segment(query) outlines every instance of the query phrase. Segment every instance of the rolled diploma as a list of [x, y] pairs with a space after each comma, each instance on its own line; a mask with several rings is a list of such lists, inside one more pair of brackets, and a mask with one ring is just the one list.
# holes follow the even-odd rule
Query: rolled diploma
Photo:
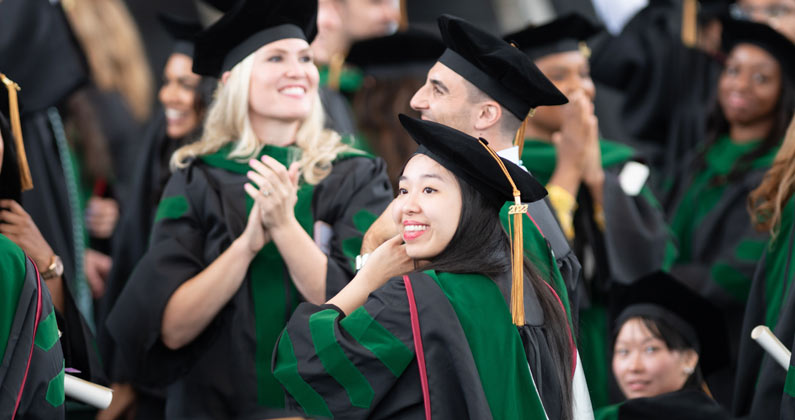
[[772, 358], [776, 361], [786, 370], [788, 370], [790, 365], [791, 352], [783, 345], [767, 326], [759, 325], [752, 330], [751, 337], [763, 348], [770, 354]]
[[108, 388], [92, 383], [71, 375], [65, 373], [64, 384], [65, 395], [100, 409], [105, 409], [110, 405], [112, 398], [112, 390]]

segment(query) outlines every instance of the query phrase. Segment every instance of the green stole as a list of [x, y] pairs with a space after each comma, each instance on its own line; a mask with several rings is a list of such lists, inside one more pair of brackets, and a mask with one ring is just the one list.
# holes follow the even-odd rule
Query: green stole
[[2, 267], [2, 274], [0, 277], [0, 362], [2, 362], [17, 309], [19, 299], [26, 274], [26, 265], [25, 254], [20, 248], [4, 235], [0, 234], [0, 267]]
[[[546, 414], [531, 375], [525, 351], [516, 326], [512, 323], [510, 311], [503, 295], [496, 283], [488, 277], [478, 274], [455, 274], [430, 270], [425, 273], [435, 280], [451, 304], [465, 335], [480, 377], [482, 387], [494, 419], [545, 419]], [[492, 345], [495, 337], [510, 337], [510, 348], [502, 348]]]
[[[258, 402], [269, 407], [283, 408], [285, 396], [281, 386], [271, 372], [271, 358], [273, 349], [279, 336], [287, 321], [287, 315], [295, 310], [299, 302], [299, 294], [292, 282], [285, 282], [289, 275], [284, 262], [274, 242], [270, 241], [257, 254], [249, 266], [250, 285], [254, 308], [256, 340], [255, 365], [256, 369]], [[294, 211], [296, 219], [307, 234], [312, 236], [314, 221], [311, 206], [314, 186], [306, 183], [300, 183], [297, 193], [297, 200]], [[211, 166], [220, 168], [238, 174], [245, 175], [250, 169], [247, 161], [243, 163], [231, 160], [227, 157], [232, 147], [231, 143], [213, 154], [202, 156], [201, 160]], [[257, 156], [258, 159], [265, 155], [271, 156], [286, 167], [290, 165], [290, 157], [300, 156], [300, 150], [297, 146], [280, 147], [266, 144]], [[255, 201], [246, 193], [246, 214], [248, 215]], [[285, 301], [287, 296], [291, 297], [290, 302]]]
[[[288, 315], [292, 313], [300, 302], [298, 292], [291, 280], [286, 282], [289, 277], [285, 264], [274, 242], [270, 241], [259, 251], [249, 266], [250, 283], [254, 306], [256, 339], [255, 364], [257, 379], [258, 402], [269, 407], [283, 408], [285, 398], [283, 389], [271, 371], [271, 361], [273, 350], [280, 335], [286, 324]], [[309, 236], [313, 236], [314, 220], [312, 205], [314, 186], [304, 182], [299, 182], [294, 213], [299, 224]], [[233, 161], [227, 157], [235, 144], [230, 143], [213, 153], [199, 158], [208, 165], [243, 175], [249, 171], [248, 159], [244, 162]], [[256, 157], [258, 159], [266, 154], [287, 167], [301, 155], [301, 149], [294, 145], [285, 147], [265, 145]], [[355, 149], [349, 149], [338, 154], [335, 161], [360, 156], [371, 156], [366, 153]], [[255, 203], [251, 197], [245, 194], [247, 216]], [[286, 296], [292, 297], [288, 302], [284, 300]], [[369, 217], [370, 224], [374, 218]], [[362, 242], [359, 238], [359, 248]]]
[[[680, 248], [678, 264], [690, 263], [692, 255], [691, 245], [694, 233], [708, 215], [721, 200], [728, 187], [726, 183], [714, 185], [712, 180], [729, 174], [736, 162], [759, 145], [759, 141], [740, 144], [734, 143], [728, 135], [724, 135], [710, 147], [705, 156], [705, 166], [693, 178], [672, 216], [670, 224], [678, 240]], [[749, 292], [750, 280], [745, 278], [723, 263], [717, 262], [711, 269], [712, 276], [727, 292], [740, 301], [746, 301]], [[736, 247], [737, 257], [746, 260], [755, 260], [761, 257], [764, 244], [758, 241], [744, 240]], [[751, 163], [750, 169], [766, 168], [771, 165], [778, 148], [778, 146]]]

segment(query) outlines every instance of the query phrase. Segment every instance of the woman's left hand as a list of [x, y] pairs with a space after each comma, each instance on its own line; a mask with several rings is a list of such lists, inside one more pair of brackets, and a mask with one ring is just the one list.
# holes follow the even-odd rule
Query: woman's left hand
[[251, 169], [246, 176], [258, 187], [259, 194], [263, 195], [265, 200], [259, 200], [260, 208], [261, 222], [266, 229], [270, 230], [285, 226], [295, 220], [294, 209], [297, 199], [299, 164], [295, 161], [289, 169], [270, 156], [264, 156], [259, 160], [253, 159], [249, 161]]

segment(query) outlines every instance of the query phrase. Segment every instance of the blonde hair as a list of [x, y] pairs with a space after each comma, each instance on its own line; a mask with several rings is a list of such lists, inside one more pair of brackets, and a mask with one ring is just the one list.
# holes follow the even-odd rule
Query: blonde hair
[[[220, 84], [215, 93], [215, 99], [208, 112], [202, 136], [199, 141], [182, 147], [175, 152], [170, 163], [172, 170], [188, 167], [191, 159], [214, 153], [229, 143], [235, 144], [227, 157], [243, 163], [259, 153], [264, 145], [254, 132], [248, 117], [249, 105], [249, 84], [254, 62], [253, 53], [232, 68], [225, 84]], [[348, 146], [341, 142], [340, 134], [324, 128], [324, 113], [318, 92], [315, 92], [309, 115], [302, 121], [296, 134], [295, 144], [302, 150], [300, 163], [302, 179], [309, 184], [317, 184], [330, 173], [333, 161], [339, 153], [347, 150]]]
[[765, 175], [763, 181], [755, 190], [750, 193], [748, 200], [749, 211], [751, 215], [752, 223], [758, 231], [769, 231], [774, 240], [778, 233], [783, 208], [795, 191], [795, 117], [790, 124], [781, 147], [778, 152], [772, 165]]
[[101, 91], [116, 91], [120, 93], [129, 107], [135, 119], [140, 122], [145, 121], [150, 114], [153, 96], [153, 80], [138, 30], [126, 7], [121, 0], [74, 0], [63, 3], [65, 12], [86, 56], [94, 82]]

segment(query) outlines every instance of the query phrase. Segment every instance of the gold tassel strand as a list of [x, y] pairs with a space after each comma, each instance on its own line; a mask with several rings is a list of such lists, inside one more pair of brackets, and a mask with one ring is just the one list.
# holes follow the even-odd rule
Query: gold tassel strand
[[405, 0], [401, 0], [399, 5], [400, 9], [400, 17], [398, 29], [400, 31], [404, 31], [408, 28], [409, 24], [408, 20], [407, 1]]
[[524, 280], [523, 259], [523, 224], [522, 215], [527, 212], [527, 205], [521, 203], [521, 194], [511, 177], [507, 169], [499, 156], [487, 145], [483, 139], [479, 139], [480, 143], [497, 162], [512, 187], [514, 199], [515, 203], [509, 207], [509, 213], [513, 218], [513, 228], [511, 246], [512, 278], [511, 297], [510, 305], [513, 323], [518, 326], [523, 326], [525, 323], [525, 317], [523, 293]]
[[18, 160], [22, 191], [26, 191], [33, 188], [33, 183], [25, 151], [18, 105], [17, 91], [21, 90], [19, 86], [4, 74], [0, 72], [0, 79], [8, 91], [9, 113], [12, 130], [17, 151], [17, 160]]
[[[513, 144], [519, 148], [518, 153], [521, 160], [525, 139], [525, 128], [527, 123], [529, 119], [533, 117], [535, 110], [534, 108], [531, 108], [527, 115], [522, 122], [516, 134], [514, 139]], [[518, 49], [518, 45], [512, 41], [510, 45]]]
[[694, 47], [697, 42], [697, 24], [698, 4], [697, 0], [683, 0], [681, 36], [683, 44], [688, 47]]
[[535, 110], [533, 107], [528, 114], [522, 122], [515, 136], [513, 144], [518, 147], [518, 154], [521, 160], [525, 139], [525, 132], [526, 124], [528, 123], [529, 119], [533, 117]]
[[327, 85], [331, 90], [340, 91], [341, 79], [343, 67], [345, 62], [346, 54], [340, 53], [335, 53], [330, 57]]

